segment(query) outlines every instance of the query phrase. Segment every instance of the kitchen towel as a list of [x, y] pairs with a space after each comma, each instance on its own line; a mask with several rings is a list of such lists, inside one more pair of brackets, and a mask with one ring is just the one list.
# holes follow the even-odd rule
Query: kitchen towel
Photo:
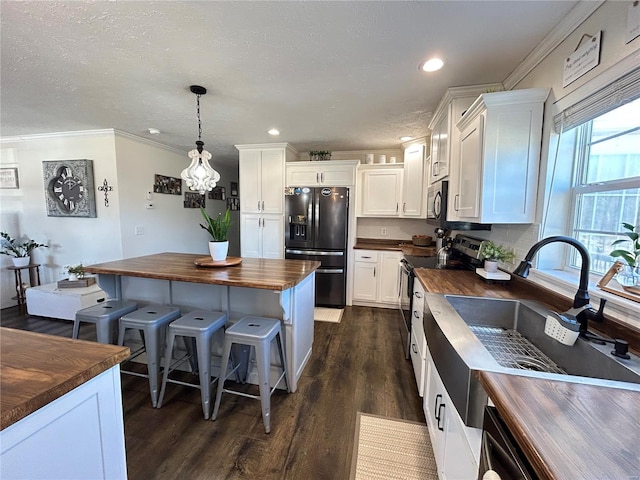
[[319, 307], [314, 307], [314, 321], [320, 321], [334, 323], [340, 323], [341, 319], [344, 309], [331, 308]]
[[350, 480], [379, 479], [394, 480], [438, 480], [437, 469], [427, 426], [420, 423], [394, 419], [358, 412], [357, 417]]

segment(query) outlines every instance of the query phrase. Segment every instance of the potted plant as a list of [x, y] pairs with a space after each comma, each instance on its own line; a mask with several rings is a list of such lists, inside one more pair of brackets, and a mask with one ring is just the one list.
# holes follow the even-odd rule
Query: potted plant
[[216, 261], [221, 261], [226, 259], [228, 250], [228, 231], [231, 224], [230, 210], [228, 207], [225, 214], [219, 213], [216, 218], [212, 218], [203, 207], [200, 208], [203, 218], [205, 219], [206, 225], [200, 224], [202, 228], [208, 231], [212, 239], [209, 243], [209, 250], [213, 260]]
[[69, 281], [75, 281], [79, 279], [83, 279], [85, 275], [84, 269], [82, 264], [77, 264], [79, 265], [73, 265], [64, 267], [66, 268], [69, 275]]
[[610, 252], [611, 257], [624, 259], [627, 265], [618, 275], [618, 280], [625, 286], [631, 286], [640, 285], [640, 226], [635, 226], [628, 223], [622, 223], [623, 228], [628, 231], [623, 233], [628, 239], [620, 239], [613, 242], [612, 246], [620, 245], [631, 241], [631, 250], [620, 249], [616, 249]]
[[498, 245], [490, 240], [482, 242], [479, 252], [484, 260], [484, 269], [488, 272], [497, 272], [497, 261], [508, 262], [514, 258], [514, 254], [512, 251], [508, 250], [502, 245]]
[[310, 150], [309, 155], [311, 161], [319, 161], [330, 160], [332, 151], [311, 151]]
[[31, 239], [24, 242], [20, 243], [5, 232], [0, 232], [2, 250], [0, 253], [12, 257], [13, 264], [17, 267], [24, 267], [30, 264], [30, 255], [33, 250], [40, 247], [48, 247], [47, 245], [38, 243]]

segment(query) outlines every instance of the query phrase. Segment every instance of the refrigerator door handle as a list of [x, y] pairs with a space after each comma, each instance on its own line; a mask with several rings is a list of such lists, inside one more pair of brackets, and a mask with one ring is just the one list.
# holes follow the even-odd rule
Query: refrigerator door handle
[[323, 269], [321, 268], [316, 270], [316, 273], [325, 274], [342, 274], [344, 273], [344, 269]]
[[302, 255], [306, 255], [329, 256], [344, 256], [344, 251], [324, 251], [306, 250], [290, 249], [286, 249], [284, 253], [288, 253]]
[[316, 188], [316, 192], [314, 196], [314, 220], [315, 240], [318, 241], [319, 237], [319, 220], [320, 210], [319, 205], [320, 199], [320, 195], [317, 189]]

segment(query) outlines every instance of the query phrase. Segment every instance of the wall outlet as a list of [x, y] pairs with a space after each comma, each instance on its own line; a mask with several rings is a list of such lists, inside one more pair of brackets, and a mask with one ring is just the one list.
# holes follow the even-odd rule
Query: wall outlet
[[147, 191], [146, 194], [146, 200], [152, 200], [153, 198], [153, 192], [151, 191]]
[[387, 235], [387, 231], [386, 227], [382, 227], [381, 230], [381, 234], [382, 236], [386, 236]]
[[144, 227], [140, 226], [136, 226], [135, 229], [135, 235], [144, 235]]

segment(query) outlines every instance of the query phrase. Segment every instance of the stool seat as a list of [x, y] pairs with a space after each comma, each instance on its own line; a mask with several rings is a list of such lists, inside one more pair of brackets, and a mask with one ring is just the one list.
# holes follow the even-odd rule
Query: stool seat
[[96, 330], [97, 340], [99, 343], [110, 344], [114, 343], [114, 334], [118, 320], [123, 316], [137, 309], [138, 304], [132, 301], [113, 299], [99, 304], [87, 307], [76, 312], [74, 321], [72, 338], [77, 339], [79, 334], [80, 323], [83, 322], [96, 324]]
[[[162, 384], [156, 408], [161, 408], [163, 401], [167, 382], [201, 389], [201, 398], [204, 418], [209, 419], [211, 407], [210, 408], [211, 386], [219, 377], [211, 381], [211, 343], [214, 333], [225, 326], [227, 318], [224, 312], [196, 310], [184, 315], [168, 325], [167, 344], [164, 356], [165, 360]], [[169, 378], [169, 374], [186, 361], [194, 357], [192, 350], [187, 342], [187, 338], [195, 339], [196, 347], [197, 368], [199, 375], [199, 386]], [[178, 359], [171, 365], [174, 342], [176, 336], [182, 336], [185, 342], [187, 354]]]
[[[216, 420], [223, 392], [259, 399], [261, 403], [263, 421], [266, 433], [270, 433], [270, 396], [284, 378], [287, 391], [290, 391], [286, 360], [282, 339], [280, 320], [269, 318], [249, 316], [243, 318], [226, 330], [221, 367], [221, 378], [218, 382], [218, 386], [212, 419]], [[244, 345], [254, 349], [255, 353], [258, 373], [260, 395], [256, 396], [223, 388], [227, 378], [238, 369], [239, 365], [235, 366], [229, 374], [226, 373], [231, 349], [233, 344]], [[270, 383], [270, 360], [271, 342], [275, 339], [282, 366], [282, 373], [271, 389]]]
[[150, 393], [153, 407], [157, 406], [159, 374], [166, 329], [170, 322], [177, 319], [180, 315], [180, 310], [174, 307], [154, 304], [140, 308], [120, 318], [119, 326], [118, 345], [124, 345], [125, 333], [127, 329], [137, 329], [142, 333], [143, 347], [130, 355], [127, 362], [146, 352], [147, 368], [147, 375], [121, 369], [121, 373], [149, 378]]

